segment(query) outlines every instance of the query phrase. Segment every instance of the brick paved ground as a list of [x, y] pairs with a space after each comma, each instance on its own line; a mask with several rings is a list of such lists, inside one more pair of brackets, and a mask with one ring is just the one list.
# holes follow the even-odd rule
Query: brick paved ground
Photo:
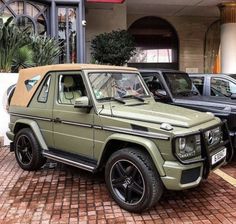
[[[204, 182], [197, 188], [180, 192], [173, 192], [167, 191], [157, 206], [151, 210], [140, 215], [136, 214], [131, 214], [119, 208], [113, 201], [107, 192], [102, 174], [98, 175], [93, 175], [84, 171], [60, 164], [55, 164], [51, 168], [48, 164], [38, 172], [26, 172], [19, 168], [12, 153], [5, 147], [0, 150], [0, 223], [8, 224], [27, 223], [114, 223], [167, 223], [165, 224], [174, 223], [211, 223], [215, 224], [220, 223], [236, 223], [236, 188], [232, 186], [215, 174], [211, 174], [209, 180]], [[232, 171], [235, 176], [236, 163], [223, 168], [229, 175]]]

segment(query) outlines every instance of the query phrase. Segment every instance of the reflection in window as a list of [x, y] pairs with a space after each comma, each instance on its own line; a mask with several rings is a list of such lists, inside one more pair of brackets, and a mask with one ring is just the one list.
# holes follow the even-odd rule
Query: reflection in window
[[23, 17], [19, 17], [17, 20], [17, 25], [20, 29], [22, 31], [27, 31], [25, 32], [31, 33], [35, 31], [34, 25], [32, 20], [29, 18], [25, 16], [21, 16]]
[[229, 81], [221, 79], [216, 78], [212, 78], [211, 81], [211, 96], [225, 96], [230, 97], [231, 95], [236, 93], [236, 85], [233, 83]]
[[45, 103], [47, 102], [49, 91], [50, 84], [51, 78], [51, 76], [47, 77], [47, 78], [42, 88], [38, 98], [38, 102]]
[[173, 62], [172, 57], [172, 49], [147, 49], [138, 47], [137, 49], [136, 47], [136, 55], [131, 58], [129, 62], [132, 63], [171, 63]]
[[39, 76], [41, 75], [36, 75], [38, 76], [35, 76], [32, 78], [25, 81], [25, 85], [28, 91], [29, 91], [37, 84], [41, 77]]
[[44, 34], [47, 30], [47, 22], [45, 16], [46, 12], [47, 14], [46, 6], [42, 4], [38, 3], [30, 3], [30, 1], [16, 1], [12, 2], [10, 1], [6, 1], [4, 2], [0, 0], [0, 5], [2, 8], [0, 12], [0, 24], [5, 23], [9, 17], [13, 17], [17, 18], [16, 24], [17, 23], [23, 31], [26, 27], [29, 27], [30, 31], [33, 31], [39, 34]]
[[10, 6], [12, 10], [18, 15], [25, 13], [24, 12], [24, 3], [21, 1], [17, 1], [19, 2], [14, 2], [10, 4], [9, 3], [9, 8]]
[[25, 9], [26, 7], [25, 11], [26, 9], [26, 14], [32, 17], [35, 17], [39, 12], [39, 10], [34, 6], [28, 3], [27, 2]]
[[77, 36], [76, 29], [77, 24], [76, 19], [76, 8], [59, 8], [58, 11], [58, 39], [62, 41], [63, 53], [60, 58], [58, 62], [63, 63], [67, 62], [70, 63], [75, 63], [77, 58], [76, 50], [77, 52], [76, 45], [77, 39], [76, 34]]
[[45, 20], [43, 16], [39, 16], [37, 20], [37, 26], [38, 34], [44, 35], [42, 34], [46, 33], [47, 29], [47, 25]]
[[190, 79], [192, 80], [192, 81], [195, 86], [201, 95], [203, 94], [204, 82], [204, 78], [202, 77], [194, 77]]
[[12, 16], [11, 12], [7, 9], [6, 8], [1, 12], [0, 13], [0, 24], [2, 24], [6, 22], [11, 16], [12, 18]]

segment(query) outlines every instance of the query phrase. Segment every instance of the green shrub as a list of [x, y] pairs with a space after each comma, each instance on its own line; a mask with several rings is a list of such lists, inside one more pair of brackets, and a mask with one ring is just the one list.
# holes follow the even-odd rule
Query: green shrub
[[34, 35], [33, 34], [30, 38], [30, 41], [31, 47], [34, 53], [33, 57], [33, 61], [35, 64], [35, 66], [39, 66], [48, 65], [55, 63], [55, 59], [60, 56], [62, 52], [62, 47], [59, 45], [61, 45], [59, 41], [53, 38], [47, 37], [46, 34], [44, 36]]
[[91, 47], [93, 60], [98, 63], [103, 64], [119, 65], [123, 65], [128, 62], [128, 61], [135, 53], [135, 48], [133, 39], [131, 35], [125, 30], [119, 30], [117, 31], [113, 31], [109, 33], [104, 33], [97, 36], [92, 40]]
[[12, 62], [15, 54], [18, 50], [20, 48], [27, 44], [28, 38], [28, 37], [25, 33], [25, 32], [20, 31], [17, 26], [13, 23], [13, 17], [10, 17], [5, 23], [1, 25], [0, 30], [0, 72], [10, 72], [12, 67]]

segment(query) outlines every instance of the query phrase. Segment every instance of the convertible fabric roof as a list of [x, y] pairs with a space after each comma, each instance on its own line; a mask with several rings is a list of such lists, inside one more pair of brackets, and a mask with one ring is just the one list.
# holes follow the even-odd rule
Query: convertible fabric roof
[[[20, 70], [19, 77], [14, 94], [11, 101], [11, 106], [16, 106], [27, 107], [30, 101], [41, 82], [47, 73], [51, 72], [62, 71], [72, 71], [91, 70], [100, 71], [98, 70], [105, 71], [137, 71], [137, 69], [128, 67], [114, 66], [103, 65], [89, 64], [59, 64], [55, 65], [51, 65], [39, 67], [36, 67], [25, 69]], [[39, 79], [35, 85], [29, 90], [27, 90], [25, 82], [26, 81], [39, 76]]]

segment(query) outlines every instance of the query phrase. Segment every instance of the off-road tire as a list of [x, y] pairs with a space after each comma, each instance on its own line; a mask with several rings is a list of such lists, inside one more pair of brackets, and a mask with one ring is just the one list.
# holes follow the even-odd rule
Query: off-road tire
[[[150, 208], [156, 204], [162, 196], [164, 188], [163, 184], [150, 156], [142, 150], [133, 148], [125, 148], [113, 153], [107, 162], [105, 170], [105, 179], [107, 187], [114, 200], [118, 203], [120, 207], [131, 212], [141, 212], [146, 210]], [[114, 178], [115, 174], [116, 175], [121, 173], [117, 171], [120, 169], [120, 165], [122, 165], [127, 175], [130, 176], [128, 169], [133, 170], [137, 169], [135, 178], [131, 177], [126, 178], [123, 183], [122, 175], [118, 178]], [[132, 194], [127, 191], [127, 188], [132, 189], [134, 185], [137, 186], [137, 182], [139, 182], [139, 189], [143, 189], [142, 196], [138, 196], [135, 191], [131, 190]], [[125, 195], [129, 195], [130, 194], [137, 197], [130, 200], [129, 196], [125, 196], [121, 194], [125, 191]], [[116, 189], [115, 185], [120, 185]], [[128, 203], [126, 199], [129, 199]]]
[[42, 156], [42, 151], [38, 142], [34, 135], [34, 134], [30, 128], [24, 128], [19, 131], [16, 135], [14, 141], [14, 150], [16, 159], [18, 163], [21, 168], [28, 171], [32, 171], [40, 169], [45, 163], [46, 162], [46, 158]]

